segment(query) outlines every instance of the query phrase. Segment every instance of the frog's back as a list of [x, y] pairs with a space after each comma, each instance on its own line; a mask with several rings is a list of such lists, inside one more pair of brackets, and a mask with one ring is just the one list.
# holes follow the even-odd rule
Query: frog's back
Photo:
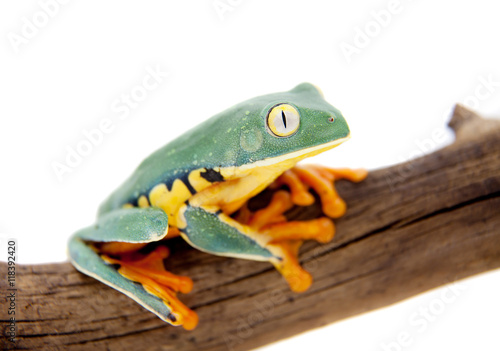
[[[231, 126], [237, 117], [246, 114], [241, 111], [242, 106], [237, 105], [223, 113], [214, 116], [169, 143], [152, 154], [142, 162], [129, 178], [102, 203], [99, 209], [99, 215], [103, 214], [128, 204], [136, 206], [139, 198], [143, 195], [147, 197], [152, 189], [159, 184], [165, 184], [168, 190], [172, 189], [174, 181], [178, 180], [182, 181], [191, 194], [197, 193], [187, 178], [193, 170], [204, 168], [208, 170], [217, 167], [233, 166], [237, 163], [238, 153], [234, 151], [239, 149], [239, 129]], [[208, 131], [221, 129], [230, 133], [238, 134], [238, 138], [230, 137], [225, 137], [223, 142], [220, 136]], [[222, 118], [229, 115], [234, 118]]]
[[[199, 175], [211, 182], [224, 180], [217, 171], [229, 167], [235, 169], [243, 165], [248, 165], [268, 158], [272, 158], [304, 148], [322, 144], [348, 135], [349, 130], [340, 112], [325, 101], [316, 88], [310, 84], [304, 83], [287, 92], [264, 95], [240, 103], [212, 117], [155, 152], [142, 162], [132, 175], [100, 206], [99, 215], [130, 204], [135, 206], [143, 194], [147, 199], [152, 189], [164, 183], [168, 192], [178, 184], [182, 182], [177, 188], [183, 188], [181, 197], [192, 195], [196, 192], [193, 186], [189, 181], [191, 173], [196, 170], [200, 171]], [[270, 108], [282, 103], [291, 103], [307, 118], [302, 118], [301, 127], [295, 134], [294, 138], [278, 138], [267, 131], [265, 119]], [[327, 123], [335, 116], [336, 128], [332, 129]], [[197, 109], [187, 109], [187, 113], [195, 113]], [[198, 183], [196, 189], [201, 190]], [[188, 114], [182, 118], [189, 118]], [[312, 134], [310, 130], [317, 131]]]

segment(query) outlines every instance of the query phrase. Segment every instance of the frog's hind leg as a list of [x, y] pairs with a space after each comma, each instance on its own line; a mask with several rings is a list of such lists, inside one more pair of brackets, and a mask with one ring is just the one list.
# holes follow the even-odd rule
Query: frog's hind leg
[[77, 269], [114, 288], [127, 295], [164, 320], [174, 325], [182, 325], [186, 329], [192, 329], [196, 326], [198, 319], [197, 315], [178, 300], [176, 292], [187, 292], [191, 290], [192, 282], [190, 278], [177, 276], [166, 271], [163, 265], [163, 260], [168, 256], [168, 249], [164, 246], [159, 246], [148, 254], [143, 254], [140, 250], [149, 243], [157, 241], [165, 237], [169, 233], [167, 216], [163, 210], [156, 208], [127, 208], [113, 211], [103, 215], [97, 221], [95, 225], [82, 229], [73, 236], [69, 244], [69, 257]]
[[[101, 258], [106, 262], [116, 266], [119, 274], [128, 279], [135, 282], [140, 283], [147, 292], [158, 297], [171, 308], [169, 319], [181, 322], [184, 328], [190, 330], [196, 326], [198, 319], [197, 315], [183, 304], [176, 296], [176, 292], [188, 293], [192, 290], [193, 284], [192, 280], [188, 277], [176, 275], [165, 270], [163, 260], [167, 258], [169, 254], [169, 249], [165, 246], [158, 246], [150, 253], [138, 258], [137, 252], [126, 252], [118, 258], [113, 257], [101, 251]], [[117, 249], [113, 248], [114, 253]]]

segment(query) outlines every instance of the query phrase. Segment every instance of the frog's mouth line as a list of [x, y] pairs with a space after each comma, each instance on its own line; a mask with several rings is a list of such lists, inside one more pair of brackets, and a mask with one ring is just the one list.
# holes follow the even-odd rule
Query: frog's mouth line
[[243, 171], [246, 169], [251, 169], [259, 167], [265, 167], [278, 164], [284, 162], [291, 161], [295, 163], [305, 158], [314, 156], [337, 146], [350, 139], [350, 134], [346, 136], [346, 137], [334, 140], [333, 141], [318, 145], [307, 148], [289, 153], [278, 156], [257, 161], [253, 163], [241, 166], [239, 171]]

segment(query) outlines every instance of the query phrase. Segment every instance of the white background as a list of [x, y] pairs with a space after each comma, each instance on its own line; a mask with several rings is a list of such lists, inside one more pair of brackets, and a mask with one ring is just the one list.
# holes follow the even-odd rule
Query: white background
[[[76, 1], [44, 7], [53, 0], [2, 2], [0, 6], [0, 117], [0, 153], [1, 171], [0, 233], [18, 238], [20, 263], [65, 261], [65, 243], [74, 230], [92, 223], [99, 203], [151, 152], [208, 117], [240, 101], [262, 94], [286, 90], [306, 80], [322, 88], [327, 100], [341, 110], [351, 126], [352, 140], [314, 161], [334, 166], [365, 167], [372, 169], [403, 161], [451, 143], [453, 136], [445, 127], [450, 109], [457, 102], [468, 103], [485, 116], [500, 116], [500, 27], [499, 12], [493, 1], [312, 1], [214, 0], [194, 1]], [[389, 350], [499, 350], [500, 342], [496, 335], [500, 310], [500, 271], [463, 281], [459, 295], [421, 331], [409, 323], [410, 317], [440, 300], [441, 289], [382, 310], [354, 318], [265, 348], [273, 351], [313, 347], [318, 350], [382, 350], [405, 331], [412, 339], [405, 347], [392, 346]], [[53, 164], [64, 164], [69, 151], [85, 140], [84, 132], [94, 129], [109, 118], [112, 131], [104, 135], [102, 141], [58, 179]], [[138, 90], [150, 69], [170, 72], [124, 117], [123, 95]]]

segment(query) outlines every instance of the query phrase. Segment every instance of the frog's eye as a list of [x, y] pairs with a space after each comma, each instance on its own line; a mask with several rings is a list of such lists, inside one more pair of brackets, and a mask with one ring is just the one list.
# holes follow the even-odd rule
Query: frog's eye
[[300, 122], [300, 115], [296, 108], [288, 104], [280, 104], [271, 108], [267, 116], [267, 123], [268, 129], [274, 136], [283, 137], [287, 137], [293, 134], [298, 130]]

